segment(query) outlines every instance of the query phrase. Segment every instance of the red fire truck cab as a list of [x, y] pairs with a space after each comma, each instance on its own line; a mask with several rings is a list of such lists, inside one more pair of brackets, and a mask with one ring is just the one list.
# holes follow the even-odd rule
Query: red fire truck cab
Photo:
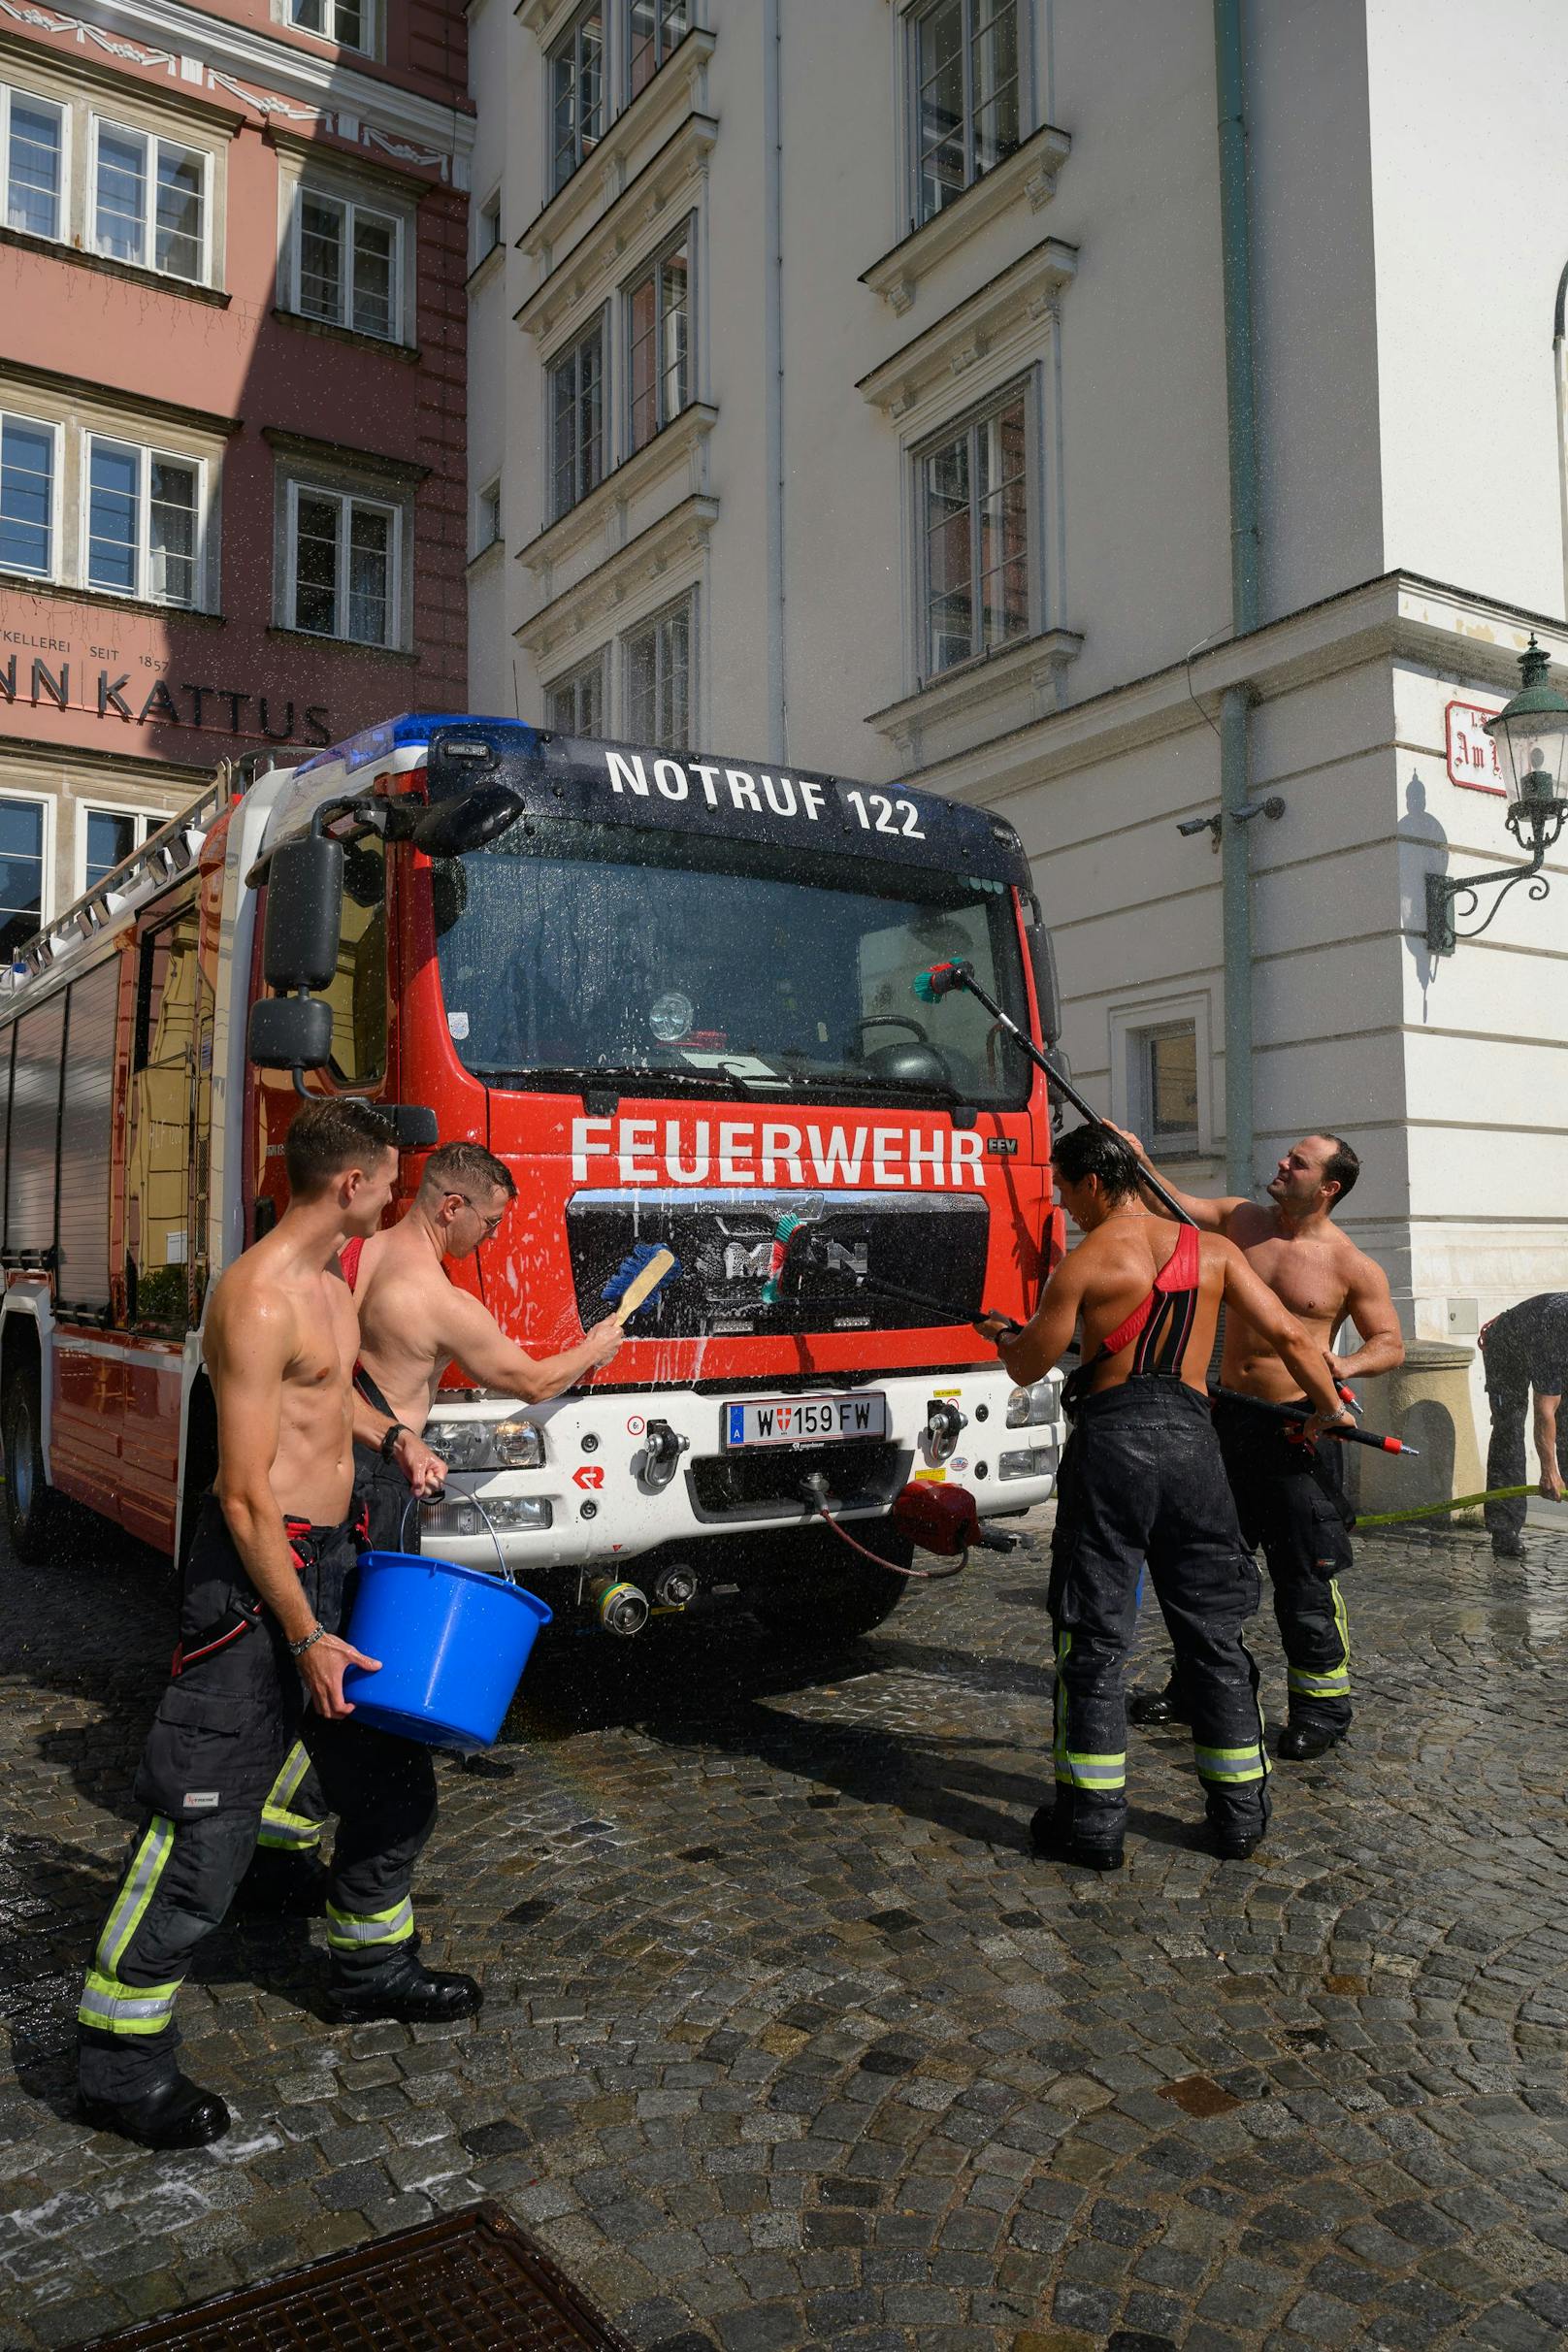
[[[604, 1314], [603, 1286], [637, 1243], [669, 1246], [680, 1270], [634, 1319], [615, 1361], [569, 1395], [533, 1407], [449, 1380], [428, 1434], [451, 1467], [446, 1497], [425, 1511], [425, 1548], [477, 1566], [502, 1559], [557, 1610], [624, 1629], [710, 1588], [736, 1588], [768, 1617], [832, 1633], [868, 1628], [895, 1604], [909, 1555], [889, 1512], [911, 1478], [965, 1485], [985, 1515], [1022, 1511], [1051, 1494], [1061, 1431], [1056, 1378], [1020, 1391], [970, 1323], [982, 1307], [1027, 1316], [1055, 1247], [1045, 1083], [966, 995], [923, 1004], [911, 984], [931, 964], [960, 958], [1033, 1037], [1052, 1039], [1057, 1010], [1049, 943], [1016, 833], [1000, 817], [920, 792], [546, 735], [508, 721], [404, 717], [241, 790], [229, 772], [15, 957], [0, 1001], [0, 1131], [5, 1139], [0, 1397], [11, 1539], [25, 1557], [60, 1542], [70, 1505], [86, 1507], [172, 1554], [215, 1464], [200, 1330], [209, 1284], [285, 1206], [280, 1146], [301, 1094], [354, 1094], [390, 1109], [402, 1142], [400, 1210], [437, 1139], [483, 1142], [513, 1173], [518, 1196], [499, 1235], [452, 1270], [531, 1354], [554, 1354]], [[766, 1295], [780, 1223], [803, 1216], [814, 1230], [809, 1276]], [[865, 1560], [820, 1521], [823, 1502], [877, 1558]]]

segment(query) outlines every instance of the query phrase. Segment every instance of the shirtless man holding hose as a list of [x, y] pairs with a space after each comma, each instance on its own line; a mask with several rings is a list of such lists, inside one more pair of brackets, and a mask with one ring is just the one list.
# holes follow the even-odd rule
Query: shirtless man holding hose
[[[1352, 1565], [1341, 1445], [1308, 1448], [1285, 1433], [1288, 1426], [1242, 1404], [1221, 1401], [1214, 1419], [1246, 1542], [1264, 1552], [1288, 1668], [1289, 1715], [1278, 1744], [1281, 1758], [1300, 1761], [1320, 1754], [1343, 1738], [1352, 1720], [1347, 1617], [1338, 1580]], [[1321, 1359], [1341, 1380], [1391, 1370], [1403, 1362], [1404, 1345], [1387, 1276], [1331, 1223], [1359, 1174], [1359, 1159], [1343, 1137], [1315, 1131], [1283, 1153], [1267, 1190], [1270, 1207], [1238, 1196], [1209, 1199], [1169, 1190], [1202, 1230], [1226, 1236], [1244, 1255], [1256, 1276], [1305, 1328]], [[1226, 1317], [1221, 1387], [1275, 1403], [1299, 1400], [1303, 1385], [1246, 1309]], [[1135, 1694], [1128, 1712], [1141, 1724], [1187, 1719], [1179, 1661], [1165, 1691]], [[1332, 1354], [1333, 1333], [1349, 1317], [1362, 1345], [1343, 1355]], [[1124, 1130], [1124, 1140], [1148, 1163], [1141, 1143]]]
[[1259, 1603], [1259, 1577], [1244, 1547], [1210, 1416], [1205, 1377], [1221, 1304], [1247, 1318], [1261, 1343], [1278, 1352], [1311, 1400], [1305, 1416], [1309, 1435], [1349, 1418], [1318, 1348], [1228, 1240], [1150, 1215], [1140, 1198], [1139, 1162], [1118, 1135], [1088, 1125], [1062, 1137], [1054, 1156], [1061, 1199], [1085, 1237], [1053, 1272], [1034, 1315], [1022, 1331], [990, 1318], [980, 1322], [1015, 1381], [1028, 1387], [1060, 1359], [1082, 1318], [1082, 1357], [1062, 1395], [1072, 1428], [1060, 1469], [1049, 1599], [1056, 1640], [1055, 1806], [1039, 1808], [1030, 1828], [1036, 1851], [1099, 1870], [1120, 1868], [1127, 1813], [1123, 1667], [1135, 1623], [1138, 1580], [1145, 1560], [1185, 1678], [1212, 1848], [1224, 1858], [1245, 1859], [1264, 1835], [1269, 1808], [1257, 1672], [1241, 1632]]

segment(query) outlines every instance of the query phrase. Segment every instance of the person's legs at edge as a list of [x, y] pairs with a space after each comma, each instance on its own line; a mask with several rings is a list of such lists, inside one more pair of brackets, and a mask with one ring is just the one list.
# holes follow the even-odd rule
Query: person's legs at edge
[[[1490, 1423], [1486, 1477], [1487, 1490], [1528, 1483], [1526, 1437], [1530, 1404], [1530, 1386], [1523, 1373], [1488, 1355], [1486, 1360], [1487, 1396]], [[1521, 1538], [1527, 1513], [1527, 1498], [1521, 1495], [1485, 1504], [1484, 1518], [1495, 1557], [1521, 1557]]]

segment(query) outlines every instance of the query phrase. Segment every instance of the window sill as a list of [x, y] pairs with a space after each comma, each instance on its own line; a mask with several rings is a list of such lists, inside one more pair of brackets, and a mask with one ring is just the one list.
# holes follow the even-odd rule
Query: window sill
[[517, 560], [540, 578], [547, 595], [550, 571], [623, 514], [631, 501], [685, 464], [691, 471], [690, 492], [699, 492], [705, 486], [697, 476], [705, 443], [718, 418], [717, 408], [695, 401], [631, 456], [623, 460], [579, 502], [517, 551]]
[[539, 664], [608, 614], [624, 612], [632, 597], [656, 583], [666, 602], [689, 583], [682, 567], [701, 555], [720, 512], [716, 497], [693, 494], [610, 555], [582, 579], [544, 604], [513, 633], [515, 639]]
[[404, 364], [417, 365], [422, 355], [418, 346], [350, 329], [280, 307], [275, 307], [271, 314], [275, 322], [348, 346], [393, 359]]
[[215, 308], [228, 309], [232, 299], [230, 293], [184, 278], [84, 250], [73, 245], [0, 226], [0, 245], [48, 257], [134, 284]]
[[1035, 131], [1005, 160], [972, 183], [959, 198], [902, 240], [859, 278], [899, 315], [912, 307], [921, 279], [1013, 205], [1026, 200], [1031, 212], [1039, 212], [1055, 194], [1057, 174], [1071, 152], [1071, 135], [1048, 123]]
[[1055, 310], [1061, 295], [1076, 275], [1078, 249], [1056, 239], [1046, 239], [930, 325], [858, 381], [856, 388], [866, 402], [894, 418], [905, 418], [927, 402], [950, 414], [953, 384], [977, 361], [1010, 340], [1029, 341]]
[[866, 716], [866, 723], [895, 745], [905, 760], [922, 757], [923, 738], [931, 728], [1013, 697], [1028, 697], [1037, 707], [1029, 715], [1040, 716], [1062, 706], [1067, 671], [1083, 645], [1082, 634], [1057, 628], [1017, 641], [996, 652], [976, 658], [922, 684], [911, 694]]
[[347, 655], [412, 668], [417, 668], [423, 656], [416, 650], [368, 645], [359, 641], [337, 637], [275, 623], [268, 626], [265, 635], [270, 639], [338, 655]]
[[199, 608], [127, 596], [111, 590], [54, 581], [35, 574], [0, 570], [0, 585], [55, 601], [94, 607], [107, 613], [129, 613], [191, 623], [210, 630], [227, 626], [223, 615]]
[[[545, 345], [575, 306], [585, 311], [607, 293], [612, 283], [634, 267], [643, 251], [653, 250], [673, 219], [661, 219], [704, 171], [719, 130], [716, 117], [692, 112], [661, 148], [627, 184], [561, 264], [513, 313], [514, 324]], [[652, 228], [652, 243], [633, 245], [633, 221], [640, 242]]]
[[517, 247], [547, 275], [553, 265], [553, 250], [599, 199], [614, 202], [628, 186], [627, 160], [632, 149], [650, 136], [675, 127], [682, 113], [698, 113], [707, 62], [717, 43], [714, 33], [693, 26], [637, 96], [608, 126], [593, 152], [540, 210], [516, 240]]
[[471, 557], [466, 566], [466, 575], [470, 580], [479, 576], [487, 570], [496, 567], [504, 551], [504, 538], [499, 536]]

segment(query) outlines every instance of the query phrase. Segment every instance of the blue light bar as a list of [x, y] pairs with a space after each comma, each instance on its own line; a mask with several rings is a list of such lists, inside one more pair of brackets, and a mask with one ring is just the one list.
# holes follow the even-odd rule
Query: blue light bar
[[302, 774], [331, 764], [341, 764], [349, 772], [375, 763], [410, 744], [427, 744], [434, 730], [448, 725], [477, 724], [513, 726], [517, 723], [467, 713], [404, 713], [359, 733], [303, 762], [296, 772]]

